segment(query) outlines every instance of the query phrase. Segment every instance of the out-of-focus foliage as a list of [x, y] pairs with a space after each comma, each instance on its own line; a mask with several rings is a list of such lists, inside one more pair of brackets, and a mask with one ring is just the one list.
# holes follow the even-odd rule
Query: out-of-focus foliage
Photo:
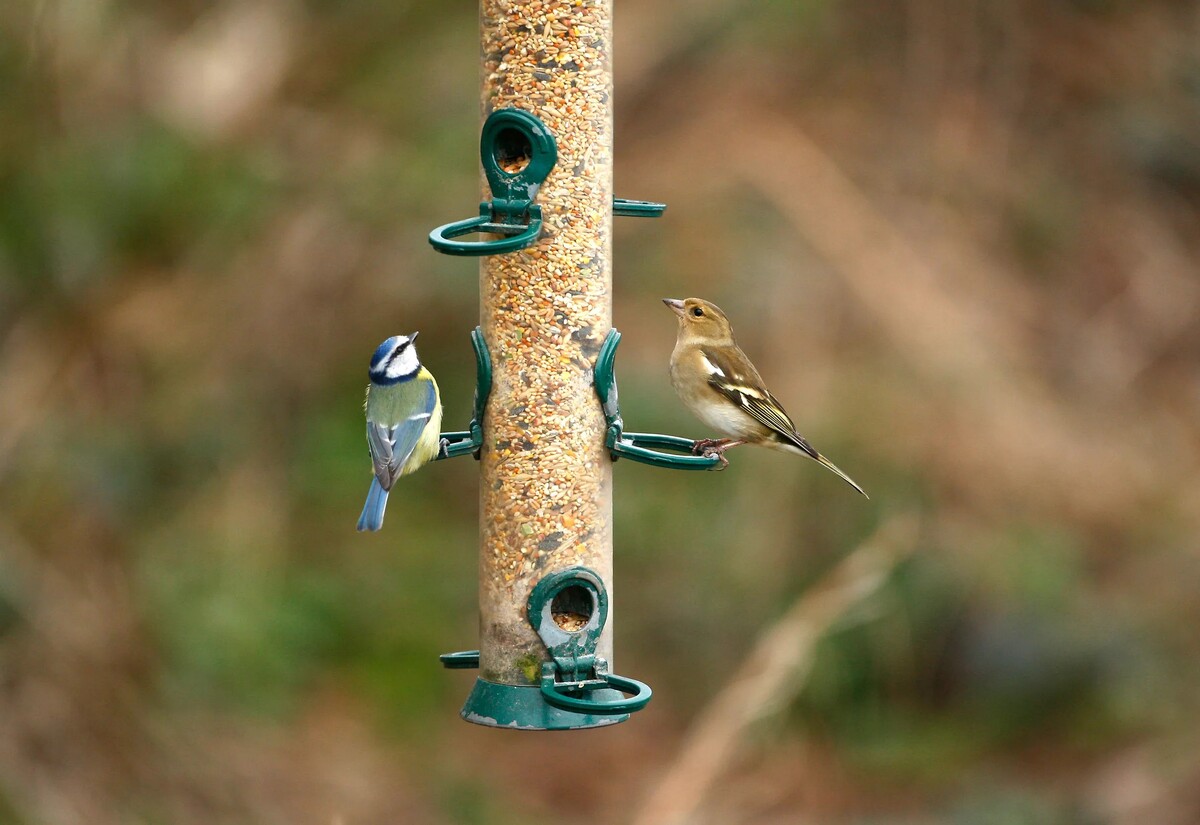
[[709, 697], [734, 676], [747, 646], [823, 572], [894, 514], [919, 520], [919, 544], [877, 597], [822, 639], [813, 673], [712, 792], [711, 822], [1189, 823], [1200, 819], [1197, 665], [1200, 408], [1200, 20], [1193, 5], [1162, 0], [1021, 3], [938, 0], [616, 3], [617, 194], [669, 202], [663, 220], [618, 222], [614, 247], [622, 404], [631, 428], [702, 435], [671, 394], [664, 375], [675, 326], [658, 297], [700, 295], [725, 307], [747, 349], [811, 440], [870, 490], [868, 503], [810, 463], [739, 449], [725, 474], [672, 474], [624, 462], [615, 469], [617, 669], [653, 683], [656, 701], [626, 726], [578, 736], [517, 736], [465, 726], [456, 716], [470, 680], [437, 667], [437, 653], [475, 646], [476, 466], [444, 461], [403, 482], [378, 537], [353, 532], [369, 477], [360, 411], [367, 357], [386, 335], [420, 329], [423, 359], [440, 379], [451, 429], [469, 418], [478, 294], [474, 264], [433, 254], [424, 239], [431, 226], [472, 214], [477, 196], [477, 24], [471, 4], [227, 0], [223, 3], [42, 0], [0, 4], [0, 731], [0, 821], [18, 823], [553, 822], [569, 811], [600, 821], [627, 821]]

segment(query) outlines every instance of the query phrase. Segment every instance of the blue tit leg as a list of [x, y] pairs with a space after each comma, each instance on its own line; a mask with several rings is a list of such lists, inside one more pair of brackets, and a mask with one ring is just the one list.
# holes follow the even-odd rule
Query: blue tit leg
[[382, 525], [389, 492], [384, 490], [376, 477], [372, 481], [364, 507], [357, 525], [357, 531], [378, 531]]

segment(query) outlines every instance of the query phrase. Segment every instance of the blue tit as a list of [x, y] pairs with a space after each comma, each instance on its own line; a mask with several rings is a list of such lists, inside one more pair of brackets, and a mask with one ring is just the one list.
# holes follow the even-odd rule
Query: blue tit
[[377, 349], [370, 362], [369, 377], [365, 405], [367, 441], [375, 475], [356, 529], [376, 531], [381, 528], [389, 492], [398, 478], [413, 472], [436, 457], [440, 449], [440, 434], [442, 411], [439, 389], [433, 375], [421, 365], [413, 343], [419, 334], [415, 332], [408, 336], [400, 335], [386, 339]]
[[670, 361], [670, 376], [677, 395], [698, 418], [727, 437], [697, 441], [697, 452], [718, 457], [725, 466], [724, 450], [743, 444], [755, 444], [811, 458], [842, 478], [863, 496], [867, 495], [861, 486], [819, 452], [796, 431], [796, 427], [777, 399], [770, 393], [754, 365], [736, 343], [730, 323], [721, 309], [710, 302], [697, 298], [662, 300], [678, 317], [677, 340]]

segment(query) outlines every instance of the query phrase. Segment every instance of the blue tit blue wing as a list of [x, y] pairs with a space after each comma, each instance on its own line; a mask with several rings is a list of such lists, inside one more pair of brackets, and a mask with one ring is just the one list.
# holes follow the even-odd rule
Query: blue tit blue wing
[[376, 476], [385, 490], [390, 490], [415, 448], [437, 405], [437, 394], [435, 385], [430, 381], [418, 407], [404, 420], [390, 427], [369, 421], [367, 425], [367, 438]]
[[425, 392], [419, 406], [402, 422], [395, 426], [392, 433], [393, 451], [392, 460], [389, 466], [397, 476], [413, 452], [438, 403], [436, 386], [431, 379], [425, 386]]

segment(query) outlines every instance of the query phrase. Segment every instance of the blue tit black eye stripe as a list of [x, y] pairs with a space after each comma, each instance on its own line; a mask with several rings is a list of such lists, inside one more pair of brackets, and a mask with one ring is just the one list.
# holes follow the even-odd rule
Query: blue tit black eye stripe
[[389, 369], [394, 361], [406, 350], [409, 345], [409, 341], [407, 341], [398, 346], [389, 358], [383, 370]]

